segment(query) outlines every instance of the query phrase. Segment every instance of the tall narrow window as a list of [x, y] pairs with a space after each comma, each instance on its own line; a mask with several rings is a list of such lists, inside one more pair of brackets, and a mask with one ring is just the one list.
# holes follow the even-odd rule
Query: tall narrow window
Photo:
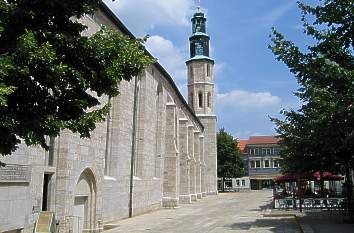
[[260, 160], [256, 160], [256, 168], [261, 168], [261, 161]]
[[55, 139], [54, 137], [50, 137], [49, 140], [49, 145], [48, 158], [47, 165], [52, 167], [53, 165], [54, 167], [54, 153]]
[[208, 77], [212, 76], [210, 75], [211, 73], [211, 68], [210, 64], [207, 64], [207, 77]]
[[156, 129], [155, 136], [156, 140], [155, 151], [155, 161], [154, 176], [156, 177], [160, 177], [160, 168], [161, 150], [161, 125], [162, 121], [161, 120], [162, 110], [161, 106], [162, 100], [162, 96], [163, 92], [162, 85], [160, 82], [157, 87], [156, 104]]
[[207, 97], [207, 105], [210, 109], [211, 105], [211, 94], [212, 93], [208, 92]]
[[[111, 110], [110, 110], [107, 115], [106, 120], [107, 125], [106, 126], [106, 137], [105, 154], [105, 166], [104, 173], [105, 175], [109, 175], [109, 166], [111, 161], [110, 160], [110, 150], [111, 136], [110, 138], [111, 130]], [[111, 101], [111, 97], [109, 97], [108, 102], [109, 105], [111, 105], [112, 99]]]
[[133, 152], [134, 154], [134, 166], [133, 175], [135, 176], [139, 176], [138, 171], [140, 171], [140, 165], [139, 161], [140, 157], [139, 156], [139, 152], [138, 147], [141, 145], [139, 145], [140, 129], [139, 118], [141, 113], [140, 108], [141, 89], [140, 88], [141, 83], [140, 82], [140, 78], [139, 78], [137, 83], [136, 92], [136, 107], [135, 105], [136, 111], [135, 120], [136, 122], [135, 131], [136, 129], [135, 138], [132, 139], [135, 140], [135, 147]]
[[199, 107], [202, 108], [203, 106], [203, 96], [202, 92], [199, 92], [198, 95]]

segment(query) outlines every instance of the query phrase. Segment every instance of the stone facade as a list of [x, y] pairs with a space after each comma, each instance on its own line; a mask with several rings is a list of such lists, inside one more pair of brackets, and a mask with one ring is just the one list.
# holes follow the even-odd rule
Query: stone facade
[[[59, 137], [48, 139], [50, 150], [46, 152], [42, 149], [21, 145], [17, 151], [2, 160], [9, 165], [0, 169], [0, 232], [19, 232], [32, 233], [40, 213], [44, 211], [54, 212], [58, 223], [59, 232], [101, 232], [106, 225], [113, 221], [128, 217], [130, 213], [134, 216], [163, 207], [176, 207], [181, 203], [188, 204], [211, 193], [216, 193], [216, 136], [215, 127], [216, 117], [212, 115], [204, 115], [189, 106], [183, 98], [170, 76], [160, 64], [156, 63], [145, 69], [140, 76], [129, 82], [123, 81], [120, 85], [120, 93], [117, 97], [100, 99], [103, 103], [110, 101], [112, 108], [105, 122], [98, 124], [90, 139], [84, 139], [68, 131], [62, 131]], [[110, 26], [130, 37], [134, 37], [104, 4], [93, 16], [85, 17], [79, 20], [88, 26], [88, 30], [83, 34], [90, 36], [99, 30], [102, 25]], [[213, 92], [213, 85], [204, 89]], [[195, 66], [204, 66], [196, 62]]]

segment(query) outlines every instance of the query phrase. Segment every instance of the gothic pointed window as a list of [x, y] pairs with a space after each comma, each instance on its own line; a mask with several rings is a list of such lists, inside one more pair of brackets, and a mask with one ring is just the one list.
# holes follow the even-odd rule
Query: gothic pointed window
[[198, 100], [200, 109], [201, 108], [203, 107], [203, 95], [201, 91], [198, 93]]

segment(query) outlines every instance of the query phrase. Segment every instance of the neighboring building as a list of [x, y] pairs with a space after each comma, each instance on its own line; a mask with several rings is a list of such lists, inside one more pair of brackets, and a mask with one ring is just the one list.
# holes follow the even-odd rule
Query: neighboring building
[[250, 180], [249, 176], [244, 176], [246, 177], [234, 178], [232, 180], [232, 186], [235, 191], [245, 191], [250, 190]]
[[[111, 99], [112, 108], [105, 122], [98, 124], [90, 139], [83, 139], [65, 129], [58, 138], [48, 140], [51, 149], [47, 152], [40, 148], [21, 145], [15, 153], [2, 159], [8, 165], [0, 170], [0, 232], [13, 233], [33, 233], [34, 226], [42, 210], [55, 213], [60, 233], [101, 232], [106, 224], [119, 219], [126, 218], [131, 214], [136, 215], [166, 206], [175, 207], [182, 203], [190, 203], [209, 194], [217, 194], [216, 159], [216, 117], [214, 113], [214, 97], [213, 68], [214, 62], [209, 56], [209, 38], [206, 32], [206, 19], [203, 13], [198, 9], [193, 18], [193, 34], [190, 39], [191, 45], [191, 59], [187, 61], [188, 71], [188, 104], [184, 99], [170, 76], [160, 64], [156, 63], [145, 69], [140, 76], [130, 82], [121, 82], [120, 87], [120, 95]], [[85, 34], [89, 36], [98, 31], [102, 25], [107, 25], [131, 37], [134, 37], [105, 4], [93, 15], [79, 20], [89, 27]], [[101, 100], [108, 101], [108, 97]]]
[[247, 141], [241, 140], [238, 145], [242, 151], [244, 156], [245, 166], [248, 170], [248, 174], [250, 181], [250, 185], [252, 190], [258, 190], [264, 188], [271, 188], [273, 184], [273, 178], [277, 176], [281, 175], [281, 169], [279, 164], [280, 158], [279, 151], [280, 153], [279, 139], [274, 136], [251, 136]]
[[248, 159], [246, 147], [248, 142], [248, 140], [244, 140], [236, 139], [235, 142], [236, 143], [238, 148], [241, 152], [241, 157], [243, 161], [244, 164], [243, 165], [245, 169], [245, 173], [247, 173], [244, 175], [248, 176]]

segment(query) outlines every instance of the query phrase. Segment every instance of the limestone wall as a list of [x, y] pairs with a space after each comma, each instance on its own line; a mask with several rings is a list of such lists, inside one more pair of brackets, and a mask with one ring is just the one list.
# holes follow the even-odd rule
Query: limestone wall
[[[59, 232], [72, 232], [74, 228], [80, 225], [80, 221], [85, 221], [81, 227], [89, 232], [100, 232], [106, 223], [128, 217], [129, 207], [131, 164], [132, 154], [135, 158], [133, 185], [133, 216], [166, 206], [175, 207], [182, 203], [190, 203], [202, 197], [205, 192], [212, 191], [216, 188], [216, 175], [213, 170], [216, 166], [215, 131], [209, 130], [205, 132], [202, 123], [188, 106], [171, 78], [161, 65], [156, 63], [145, 69], [140, 76], [130, 82], [124, 81], [120, 84], [120, 94], [110, 99], [101, 97], [102, 104], [110, 101], [112, 107], [106, 121], [99, 123], [89, 139], [83, 139], [69, 131], [65, 130], [53, 142], [50, 152], [46, 152], [42, 149], [22, 146], [12, 155], [7, 157], [2, 161], [10, 164], [27, 165], [29, 172], [29, 180], [25, 182], [0, 182], [0, 232], [18, 229], [23, 229], [24, 233], [31, 232], [43, 206], [43, 183], [46, 177], [50, 176], [50, 184], [48, 188], [48, 205], [47, 210], [55, 212], [60, 224]], [[88, 16], [79, 20], [90, 27], [84, 34], [89, 36], [99, 30], [101, 24], [109, 25], [123, 32], [127, 31], [118, 23], [113, 21], [107, 12], [99, 11], [93, 16]], [[202, 120], [211, 129], [215, 128], [215, 118]], [[84, 216], [80, 215], [82, 199], [85, 201]], [[134, 101], [136, 101], [137, 110], [134, 116]], [[135, 87], [138, 91], [135, 97]], [[211, 153], [206, 155], [205, 150]], [[134, 119], [136, 123], [134, 132]]]

